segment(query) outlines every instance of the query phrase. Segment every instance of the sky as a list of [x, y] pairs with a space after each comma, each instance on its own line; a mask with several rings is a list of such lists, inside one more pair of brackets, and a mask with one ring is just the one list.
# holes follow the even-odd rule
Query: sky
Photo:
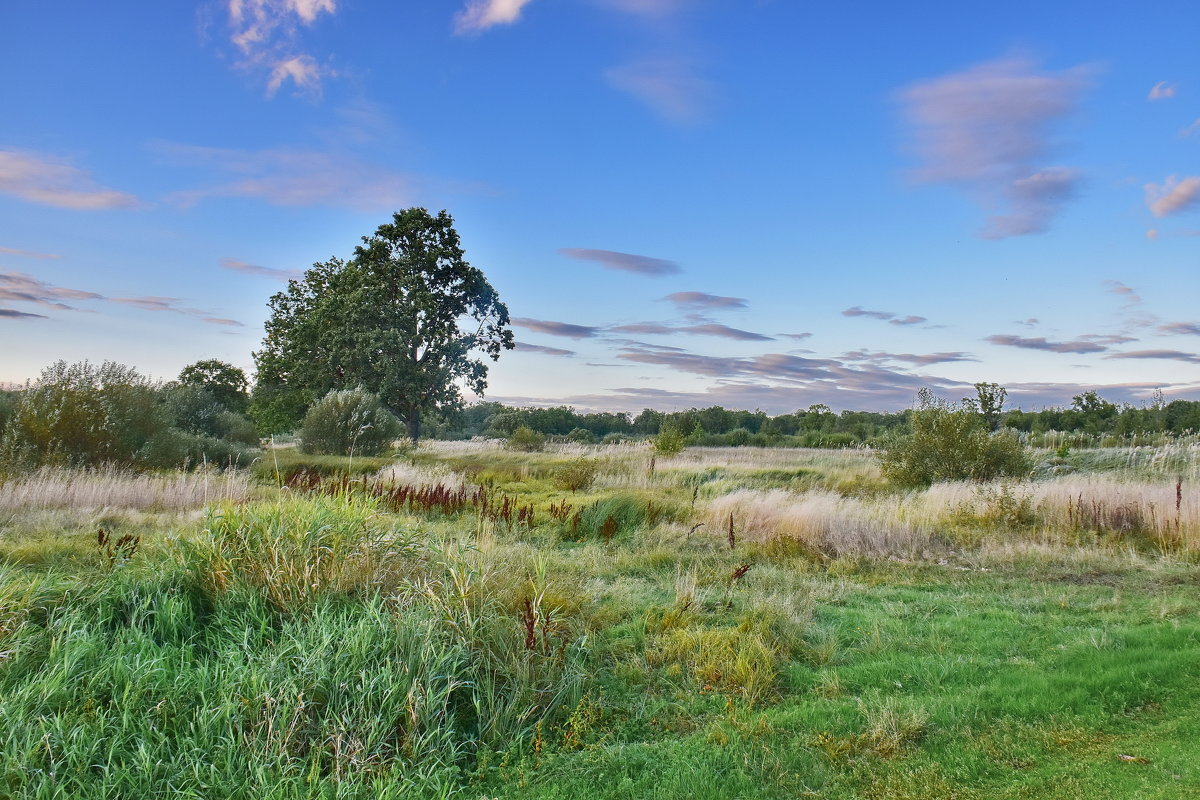
[[6, 4], [0, 20], [0, 382], [22, 383], [56, 360], [118, 361], [165, 380], [199, 359], [218, 358], [251, 371], [271, 295], [314, 263], [341, 257], [403, 207], [449, 210], [470, 262], [484, 272], [510, 310], [518, 346], [491, 366], [487, 400], [604, 410], [681, 409], [717, 404], [784, 414], [820, 402], [837, 409], [894, 410], [908, 407], [923, 386], [951, 399], [970, 395], [975, 381], [997, 382], [1026, 410], [1064, 403], [1090, 389], [1117, 403], [1200, 397], [1200, 8], [1183, 2], [877, 2], [833, 0], [229, 0], [161, 3], [110, 0], [104, 3]]

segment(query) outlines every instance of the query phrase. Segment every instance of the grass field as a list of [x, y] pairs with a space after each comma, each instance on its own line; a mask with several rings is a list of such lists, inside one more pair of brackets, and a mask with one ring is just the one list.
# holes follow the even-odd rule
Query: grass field
[[109, 473], [41, 473], [0, 488], [0, 797], [493, 798], [1200, 798], [1200, 513], [1194, 448], [1043, 454], [1039, 480], [987, 486], [939, 485], [912, 493], [889, 489], [869, 452], [695, 448], [665, 460], [631, 444], [516, 453], [485, 442], [426, 445], [373, 476], [339, 480], [334, 462], [285, 488], [272, 481], [297, 465], [261, 469], [257, 485], [244, 475], [145, 478]]

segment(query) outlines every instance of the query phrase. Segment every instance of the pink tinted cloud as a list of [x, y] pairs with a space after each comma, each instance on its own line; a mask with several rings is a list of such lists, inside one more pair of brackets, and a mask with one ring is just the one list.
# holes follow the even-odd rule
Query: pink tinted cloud
[[1040, 70], [1032, 61], [1016, 58], [990, 62], [907, 87], [901, 94], [904, 112], [912, 131], [915, 149], [923, 162], [914, 173], [917, 180], [960, 186], [987, 209], [1000, 208], [1002, 213], [992, 213], [980, 234], [984, 238], [1004, 238], [1042, 232], [1076, 191], [1080, 175], [1073, 169], [1042, 164], [1052, 149], [1051, 125], [1073, 114], [1086, 83], [1082, 70], [1057, 73]]
[[690, 124], [703, 121], [707, 116], [714, 92], [713, 85], [699, 74], [698, 68], [691, 60], [675, 55], [638, 59], [606, 70], [604, 74], [609, 85], [634, 97], [667, 121], [678, 124]]
[[1192, 176], [1181, 179], [1176, 176], [1170, 176], [1162, 184], [1148, 183], [1145, 187], [1147, 205], [1154, 215], [1161, 218], [1181, 212], [1200, 204], [1200, 176]]
[[506, 25], [515, 23], [530, 0], [470, 0], [465, 8], [455, 16], [454, 27], [457, 34], [477, 33], [499, 25]]
[[669, 260], [608, 250], [581, 248], [562, 248], [559, 252], [574, 259], [592, 261], [605, 267], [611, 269], [649, 276], [661, 276], [683, 272], [678, 264]]
[[106, 210], [138, 207], [139, 201], [133, 195], [98, 185], [89, 173], [58, 157], [36, 152], [11, 149], [0, 149], [0, 194], [7, 194], [29, 202], [74, 210]]

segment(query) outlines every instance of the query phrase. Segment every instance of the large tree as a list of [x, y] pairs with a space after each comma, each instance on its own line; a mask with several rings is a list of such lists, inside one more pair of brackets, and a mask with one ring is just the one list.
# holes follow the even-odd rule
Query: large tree
[[348, 262], [335, 258], [316, 265], [269, 300], [270, 314], [262, 349], [254, 355], [258, 371], [254, 402], [260, 420], [277, 428], [298, 422], [306, 407], [331, 390], [361, 386], [373, 392], [405, 423], [411, 439], [419, 438], [423, 413], [461, 406], [461, 385], [480, 395], [486, 387], [487, 365], [479, 355], [496, 360], [502, 350], [514, 348], [507, 309], [481, 271], [467, 263], [452, 218], [444, 210], [435, 216], [421, 207], [395, 213], [357, 248]]

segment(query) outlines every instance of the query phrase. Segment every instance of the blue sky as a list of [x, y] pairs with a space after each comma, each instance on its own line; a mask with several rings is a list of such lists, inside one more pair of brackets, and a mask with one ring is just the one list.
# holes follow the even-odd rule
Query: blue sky
[[852, 409], [902, 409], [923, 385], [960, 398], [976, 380], [999, 381], [1024, 408], [1061, 403], [1085, 389], [1139, 404], [1158, 387], [1169, 397], [1200, 398], [1200, 53], [1195, 2], [845, 3], [780, 0], [224, 0], [194, 4], [115, 1], [56, 7], [20, 3], [0, 12], [0, 381], [23, 382], [53, 360], [116, 360], [165, 379], [200, 358], [220, 358], [250, 369], [271, 294], [314, 262], [343, 256], [396, 209], [416, 204], [452, 212], [471, 263], [483, 269], [510, 309], [520, 347], [491, 367], [489, 399], [621, 410], [721, 405], [785, 412], [817, 403]]

